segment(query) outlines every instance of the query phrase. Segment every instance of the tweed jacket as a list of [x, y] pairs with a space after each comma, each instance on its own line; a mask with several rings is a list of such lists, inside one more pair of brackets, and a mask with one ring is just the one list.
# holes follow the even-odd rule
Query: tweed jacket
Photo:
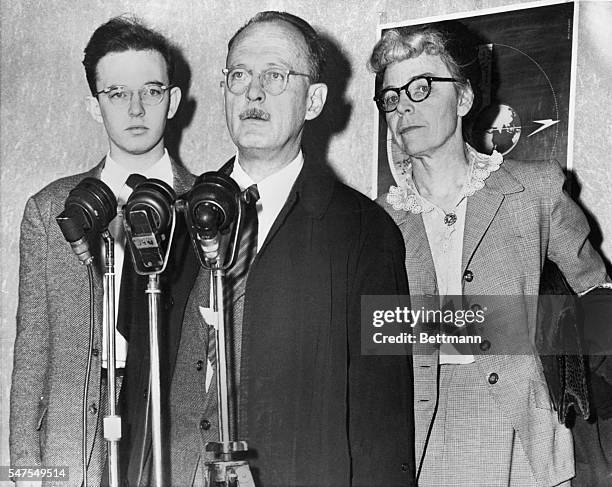
[[[410, 357], [361, 356], [360, 351], [360, 303], [362, 294], [405, 294], [407, 290], [403, 264], [404, 250], [401, 235], [386, 214], [364, 196], [338, 182], [332, 172], [306, 156], [305, 164], [287, 200], [250, 268], [244, 294], [241, 348], [238, 438], [248, 440], [251, 452], [249, 459], [257, 486], [408, 486], [414, 483], [412, 394]], [[196, 371], [196, 354], [190, 359], [182, 358], [186, 353], [199, 353], [182, 340], [174, 380], [175, 397], [172, 402], [193, 405], [189, 412], [177, 405], [173, 411], [182, 415], [181, 428], [174, 433], [170, 441], [185, 448], [210, 437], [216, 426], [214, 418], [205, 416], [207, 408], [194, 397], [196, 374], [203, 378], [206, 371]], [[201, 272], [192, 295], [199, 294], [188, 307], [185, 315], [198, 319], [196, 306], [208, 303], [208, 272]], [[203, 332], [198, 350], [206, 351], [208, 334]], [[205, 402], [215, 405], [213, 385]], [[192, 373], [195, 380], [185, 381], [179, 376]]]
[[[564, 175], [556, 162], [521, 162], [506, 160], [485, 182], [485, 186], [468, 198], [462, 256], [463, 294], [477, 297], [487, 295], [512, 296], [537, 296], [543, 264], [546, 258], [555, 262], [575, 292], [579, 294], [607, 280], [603, 261], [586, 239], [590, 231], [584, 214], [563, 190]], [[517, 433], [539, 486], [552, 486], [571, 478], [573, 474], [572, 449], [571, 433], [550, 412], [552, 407], [540, 360], [535, 354], [525, 355], [510, 354], [510, 344], [504, 331], [494, 327], [488, 330], [485, 322], [483, 337], [487, 346], [474, 345], [473, 351], [478, 369], [492, 396]], [[438, 295], [434, 263], [421, 215], [394, 209], [385, 201], [385, 206], [403, 233], [406, 244], [406, 264], [411, 296]], [[415, 378], [415, 404], [428, 418], [433, 418], [436, 394], [436, 374], [439, 351], [431, 349], [419, 351], [416, 344], [414, 360]], [[506, 317], [507, 328], [522, 327], [532, 338], [536, 333], [537, 299], [508, 299], [508, 309], [491, 309], [486, 313]], [[423, 443], [416, 445], [417, 461], [422, 457]]]
[[[89, 343], [89, 286], [87, 268], [81, 265], [62, 235], [54, 218], [62, 211], [67, 194], [85, 177], [99, 177], [104, 165], [103, 161], [88, 172], [67, 177], [54, 181], [28, 200], [21, 226], [19, 286], [19, 298], [10, 405], [10, 448], [11, 464], [18, 466], [69, 466], [69, 482], [57, 483], [64, 486], [79, 486], [82, 480], [81, 453], [82, 431], [81, 425], [83, 390]], [[94, 266], [93, 299], [94, 319], [92, 364], [87, 397], [87, 454], [89, 461], [90, 481], [94, 484], [100, 482], [102, 451], [101, 431], [97, 430], [98, 417], [103, 411], [101, 404], [102, 317], [103, 277], [98, 250]], [[192, 185], [193, 177], [186, 170], [173, 162], [174, 186], [177, 192], [184, 192]]]

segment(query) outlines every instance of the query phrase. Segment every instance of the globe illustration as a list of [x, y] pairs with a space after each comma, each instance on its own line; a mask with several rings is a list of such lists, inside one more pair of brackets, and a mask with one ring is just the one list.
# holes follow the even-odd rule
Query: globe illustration
[[502, 104], [490, 105], [480, 112], [472, 128], [472, 143], [477, 150], [484, 153], [491, 154], [494, 149], [504, 155], [508, 154], [517, 144], [520, 138], [521, 132], [521, 122], [519, 116], [515, 110], [510, 106]]

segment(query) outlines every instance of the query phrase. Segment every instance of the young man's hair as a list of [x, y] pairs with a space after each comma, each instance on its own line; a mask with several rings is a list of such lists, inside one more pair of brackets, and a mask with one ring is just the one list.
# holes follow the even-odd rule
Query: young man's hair
[[320, 37], [310, 24], [301, 18], [292, 14], [286, 12], [272, 11], [264, 11], [258, 13], [237, 31], [228, 42], [228, 55], [231, 50], [236, 40], [245, 29], [254, 24], [269, 22], [284, 22], [289, 24], [299, 31], [305, 42], [308, 52], [309, 73], [312, 83], [320, 82], [325, 62], [325, 49]]
[[100, 60], [109, 53], [117, 53], [130, 50], [143, 51], [158, 51], [166, 61], [169, 82], [172, 83], [174, 72], [174, 48], [164, 36], [148, 27], [135, 17], [128, 15], [122, 15], [111, 19], [96, 29], [90, 39], [84, 51], [84, 58], [82, 62], [85, 68], [86, 76], [89, 87], [93, 96], [98, 91], [96, 88], [97, 66]]

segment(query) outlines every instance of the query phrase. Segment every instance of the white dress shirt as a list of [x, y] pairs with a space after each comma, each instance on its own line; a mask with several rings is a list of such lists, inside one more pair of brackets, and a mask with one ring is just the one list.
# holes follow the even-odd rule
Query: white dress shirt
[[[260, 250], [273, 224], [286, 202], [290, 192], [302, 169], [304, 161], [301, 150], [293, 161], [275, 173], [256, 183], [244, 170], [240, 164], [238, 155], [236, 156], [231, 176], [243, 192], [250, 185], [257, 184], [260, 197], [256, 205], [258, 220], [258, 228], [257, 251]], [[204, 322], [208, 324], [216, 323], [217, 319], [213, 310], [209, 308], [200, 307], [200, 313]], [[207, 359], [205, 386], [207, 392], [213, 379], [213, 367], [209, 359]], [[214, 301], [212, 284], [210, 288], [211, 293], [210, 302]]]
[[[300, 151], [295, 159], [285, 167], [273, 174], [258, 182], [257, 186], [260, 198], [257, 204], [258, 226], [258, 235], [257, 250], [260, 250], [273, 224], [287, 200], [290, 192], [302, 169], [304, 162], [303, 153]], [[240, 165], [238, 155], [236, 158], [231, 176], [239, 186], [242, 191], [255, 183]]]
[[[469, 164], [469, 168], [466, 180], [452, 210], [456, 218], [452, 225], [446, 225], [445, 221], [446, 212], [422, 196], [414, 183], [411, 161], [404, 170], [399, 187], [391, 186], [386, 200], [396, 210], [408, 211], [414, 214], [421, 214], [433, 260], [440, 299], [440, 305], [444, 306], [453, 297], [462, 296], [462, 259], [467, 200], [472, 194], [486, 186], [484, 182], [492, 172], [498, 170], [503, 160], [502, 155], [495, 151], [490, 155], [481, 154], [466, 143], [465, 152]], [[460, 354], [452, 344], [441, 344], [439, 363], [444, 364], [466, 364], [474, 362], [474, 356], [470, 354]], [[464, 303], [455, 303], [455, 309], [461, 309]]]
[[[118, 213], [133, 191], [126, 183], [127, 178], [133, 173], [112, 159], [109, 152], [106, 157], [104, 167], [101, 173], [101, 179], [113, 192], [118, 199]], [[115, 320], [118, 312], [122, 270], [124, 259], [124, 232], [120, 230], [119, 235], [113, 235], [115, 242], [114, 246], [115, 268]], [[166, 149], [161, 159], [145, 171], [138, 173], [149, 179], [155, 178], [163, 181], [173, 187], [173, 175], [171, 162]], [[116, 362], [116, 367], [124, 368], [127, 355], [127, 341], [117, 330], [115, 334]], [[106, 327], [103, 325], [102, 352], [102, 367], [107, 368], [106, 355]], [[104, 304], [103, 309], [103, 323], [106, 323], [107, 308]], [[142, 310], [144, 314], [148, 310]]]

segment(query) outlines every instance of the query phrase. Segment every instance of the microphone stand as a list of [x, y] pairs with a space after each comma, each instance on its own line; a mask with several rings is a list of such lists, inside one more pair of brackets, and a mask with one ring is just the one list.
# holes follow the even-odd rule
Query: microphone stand
[[152, 418], [152, 441], [155, 487], [161, 487], [163, 478], [162, 461], [161, 432], [161, 389], [159, 348], [158, 333], [158, 316], [161, 293], [159, 282], [159, 273], [149, 275], [148, 285], [145, 292], [148, 296], [149, 320], [150, 371], [150, 383]]
[[219, 442], [210, 442], [206, 444], [206, 450], [215, 452], [220, 459], [206, 462], [207, 468], [206, 482], [208, 486], [223, 487], [256, 487], [247, 460], [233, 460], [234, 453], [248, 451], [247, 441], [243, 440], [231, 441], [229, 433], [229, 402], [227, 370], [227, 361], [225, 343], [225, 326], [224, 305], [223, 301], [226, 271], [223, 267], [212, 266], [211, 271], [213, 275], [213, 293], [215, 297], [214, 308], [217, 318], [215, 330], [215, 340], [217, 364], [216, 373], [219, 434]]
[[217, 407], [219, 431], [219, 441], [206, 443], [206, 451], [212, 451], [218, 459], [206, 463], [205, 487], [256, 487], [247, 460], [234, 460], [234, 453], [248, 451], [247, 440], [230, 440], [229, 411], [229, 404], [232, 399], [229, 395], [225, 332], [224, 292], [226, 272], [235, 262], [243, 216], [242, 204], [238, 203], [238, 216], [229, 244], [230, 256], [227, 260], [219, 242], [222, 236], [218, 233], [210, 239], [199, 234], [190, 214], [188, 205], [180, 201], [179, 206], [185, 214], [192, 240], [201, 265], [212, 272], [213, 310], [217, 320], [214, 324], [216, 363]]
[[64, 210], [55, 218], [64, 237], [69, 243], [81, 263], [87, 266], [90, 289], [90, 325], [88, 354], [83, 394], [82, 429], [83, 427], [82, 450], [83, 485], [88, 486], [87, 464], [87, 426], [86, 409], [92, 360], [94, 321], [92, 256], [89, 247], [87, 233], [101, 234], [104, 240], [106, 253], [105, 273], [103, 282], [105, 298], [102, 305], [107, 312], [103, 328], [107, 332], [106, 347], [108, 390], [108, 414], [103, 421], [104, 437], [108, 443], [109, 463], [109, 486], [115, 487], [119, 486], [118, 443], [121, 437], [121, 419], [116, 415], [115, 404], [116, 391], [115, 384], [115, 315], [114, 310], [115, 284], [114, 261], [114, 241], [108, 230], [108, 225], [117, 213], [117, 200], [111, 189], [99, 179], [88, 177], [79, 182], [70, 192], [64, 204]]
[[104, 324], [106, 333], [107, 386], [107, 392], [108, 414], [104, 417], [103, 424], [104, 437], [108, 444], [108, 453], [109, 487], [119, 487], [119, 453], [118, 448], [121, 437], [121, 417], [116, 414], [116, 366], [115, 357], [116, 353], [115, 338], [115, 281], [114, 240], [107, 229], [102, 234], [105, 246], [105, 258], [104, 291], [106, 311], [106, 319]]
[[[149, 336], [150, 358], [150, 388], [152, 444], [153, 459], [154, 487], [163, 487], [161, 406], [161, 388], [159, 342], [158, 328], [159, 320], [159, 311], [161, 295], [159, 276], [165, 269], [167, 265], [174, 236], [176, 221], [176, 212], [172, 206], [172, 224], [167, 249], [163, 261], [162, 267], [149, 271], [139, 270], [135, 260], [135, 252], [131, 252], [134, 259], [135, 270], [139, 275], [148, 275], [148, 284], [145, 292], [148, 297]], [[124, 218], [124, 227], [126, 231], [128, 245], [132, 248], [132, 241], [133, 232]]]

